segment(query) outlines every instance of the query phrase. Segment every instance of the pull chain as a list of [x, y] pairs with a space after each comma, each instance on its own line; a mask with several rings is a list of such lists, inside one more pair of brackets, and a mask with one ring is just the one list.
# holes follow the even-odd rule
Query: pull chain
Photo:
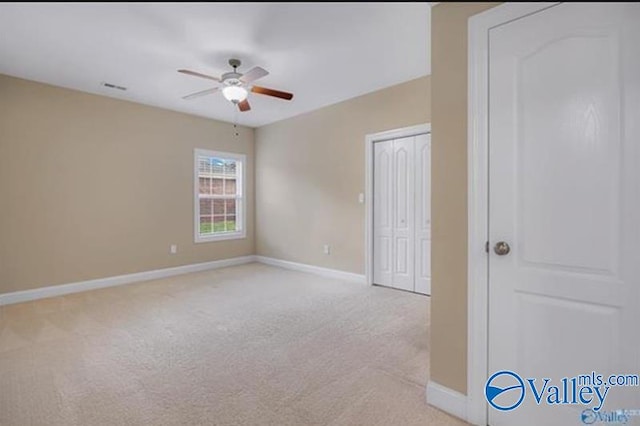
[[[238, 111], [237, 108], [234, 112], [234, 117], [233, 121], [234, 133], [237, 139], [239, 136], [239, 134], [237, 126], [238, 115]], [[235, 105], [234, 106], [235, 108]]]

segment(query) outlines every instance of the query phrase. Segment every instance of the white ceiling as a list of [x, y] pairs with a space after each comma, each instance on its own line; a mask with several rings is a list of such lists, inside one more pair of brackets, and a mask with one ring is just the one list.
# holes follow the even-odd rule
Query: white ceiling
[[[93, 93], [202, 116], [256, 127], [425, 75], [430, 74], [430, 11], [428, 3], [80, 3], [25, 4], [2, 3], [0, 7], [0, 73]], [[217, 83], [176, 73], [176, 69], [185, 68], [218, 76], [230, 70], [226, 62], [231, 56], [243, 60], [242, 72], [258, 64], [271, 73], [255, 84], [292, 92], [296, 95], [291, 102], [254, 94], [250, 96], [252, 111], [240, 113], [218, 93], [189, 101], [180, 98], [187, 94], [212, 87]], [[101, 81], [128, 87], [126, 93], [102, 87]]]

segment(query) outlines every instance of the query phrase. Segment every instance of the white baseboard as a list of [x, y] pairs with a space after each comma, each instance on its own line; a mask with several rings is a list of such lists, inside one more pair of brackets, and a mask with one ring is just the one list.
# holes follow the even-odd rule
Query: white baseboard
[[365, 275], [358, 274], [332, 269], [294, 262], [262, 256], [255, 256], [255, 260], [258, 262], [287, 269], [314, 274], [330, 278], [343, 280], [360, 282], [365, 283]]
[[194, 264], [116, 276], [45, 287], [29, 290], [0, 294], [0, 306], [80, 292], [85, 291], [162, 278], [183, 274], [221, 268], [236, 265], [250, 263], [255, 261], [255, 255], [245, 256]]
[[288, 269], [310, 273], [336, 279], [364, 282], [364, 275], [357, 274], [277, 259], [250, 255], [239, 257], [148, 271], [58, 285], [50, 286], [29, 290], [0, 294], [0, 306], [59, 296], [85, 291], [128, 284], [138, 282], [169, 277], [189, 273], [215, 269], [254, 262], [258, 262]]
[[460, 419], [466, 420], [467, 396], [432, 381], [428, 381], [426, 392], [427, 403]]

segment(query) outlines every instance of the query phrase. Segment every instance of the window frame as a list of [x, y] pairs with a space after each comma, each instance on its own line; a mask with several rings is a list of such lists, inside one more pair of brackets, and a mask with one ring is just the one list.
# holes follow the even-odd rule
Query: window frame
[[[193, 177], [194, 233], [194, 243], [202, 243], [246, 238], [246, 156], [245, 154], [218, 151], [194, 148]], [[236, 174], [241, 183], [236, 182], [236, 216], [236, 231], [213, 233], [209, 235], [200, 235], [200, 201], [199, 178], [199, 156], [220, 158], [224, 160], [233, 160], [239, 163], [240, 172]]]

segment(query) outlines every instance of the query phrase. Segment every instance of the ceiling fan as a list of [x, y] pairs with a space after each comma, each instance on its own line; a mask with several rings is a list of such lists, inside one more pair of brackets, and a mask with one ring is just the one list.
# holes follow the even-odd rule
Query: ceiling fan
[[247, 98], [249, 92], [270, 96], [286, 100], [291, 100], [294, 94], [249, 84], [269, 74], [266, 70], [260, 67], [255, 67], [243, 74], [238, 72], [237, 69], [241, 65], [241, 61], [237, 59], [230, 59], [229, 64], [233, 69], [233, 71], [225, 73], [219, 78], [184, 69], [177, 70], [181, 73], [211, 80], [221, 83], [221, 87], [216, 87], [193, 93], [183, 97], [183, 99], [189, 100], [214, 93], [220, 90], [225, 98], [237, 106], [241, 112], [249, 111], [251, 108]]

